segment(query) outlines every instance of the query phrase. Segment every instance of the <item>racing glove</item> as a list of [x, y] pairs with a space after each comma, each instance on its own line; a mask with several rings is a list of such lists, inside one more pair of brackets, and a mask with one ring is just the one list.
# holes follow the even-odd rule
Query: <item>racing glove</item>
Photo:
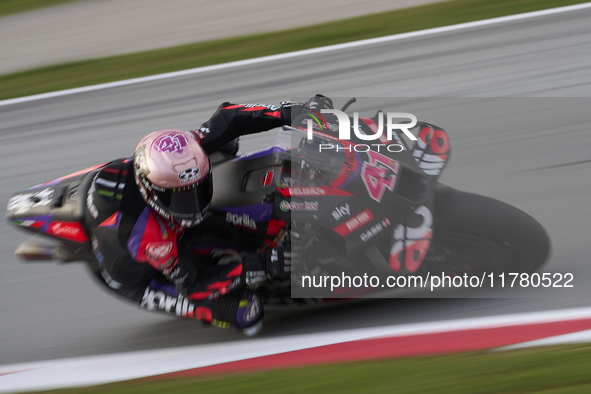
[[289, 245], [277, 247], [267, 252], [247, 255], [243, 259], [243, 266], [245, 270], [245, 279], [247, 285], [254, 285], [262, 282], [268, 279], [286, 279], [290, 277], [291, 267], [291, 253]]
[[[331, 99], [321, 94], [317, 94], [309, 99], [305, 104], [299, 103], [292, 103], [286, 102], [282, 103], [282, 107], [286, 105], [286, 104], [290, 106], [290, 118], [283, 117], [284, 121], [289, 119], [292, 121], [302, 114], [313, 110], [318, 112], [322, 109], [333, 109], [333, 103]], [[285, 123], [290, 125], [291, 123]], [[282, 114], [283, 116], [283, 109]]]
[[312, 97], [306, 102], [305, 107], [319, 112], [323, 109], [333, 109], [334, 107], [332, 99], [321, 94], [317, 94]]

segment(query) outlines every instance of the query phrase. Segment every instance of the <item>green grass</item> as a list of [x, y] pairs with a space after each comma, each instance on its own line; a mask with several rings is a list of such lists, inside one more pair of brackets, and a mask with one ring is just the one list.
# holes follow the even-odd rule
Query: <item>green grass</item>
[[36, 9], [48, 7], [61, 4], [81, 0], [0, 0], [0, 17], [23, 12], [30, 11]]
[[94, 394], [98, 393], [135, 394], [165, 393], [170, 394], [193, 393], [271, 393], [275, 394], [326, 393], [352, 394], [367, 393], [451, 393], [455, 394], [502, 393], [591, 393], [591, 345], [575, 345], [504, 352], [476, 352], [442, 356], [337, 364], [233, 375], [138, 380], [84, 388], [49, 391], [55, 394]]
[[0, 99], [5, 99], [155, 74], [293, 51], [334, 44], [484, 19], [585, 2], [580, 0], [456, 0], [412, 8], [387, 12], [285, 31], [198, 43], [163, 49], [60, 65], [0, 76]]

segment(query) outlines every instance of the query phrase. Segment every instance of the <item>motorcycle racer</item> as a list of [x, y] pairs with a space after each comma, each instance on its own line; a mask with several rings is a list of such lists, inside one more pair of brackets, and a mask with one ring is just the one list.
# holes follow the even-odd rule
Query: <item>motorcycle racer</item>
[[208, 155], [218, 150], [237, 151], [236, 139], [240, 136], [260, 132], [291, 123], [291, 118], [303, 110], [304, 105], [284, 101], [280, 106], [256, 104], [233, 104], [226, 102], [221, 104], [212, 116], [195, 131], [163, 130], [149, 134], [138, 143], [133, 157], [116, 160], [108, 164], [95, 176], [87, 196], [87, 224], [90, 230], [94, 254], [99, 262], [101, 279], [111, 288], [127, 299], [149, 310], [158, 310], [186, 318], [196, 319], [214, 326], [241, 330], [248, 335], [253, 335], [262, 328], [263, 307], [258, 296], [250, 289], [268, 278], [289, 278], [289, 246], [277, 247], [264, 253], [246, 255], [238, 261], [220, 265], [220, 254], [194, 255], [190, 253], [182, 239], [186, 229], [199, 225], [207, 216], [213, 193], [212, 170]]

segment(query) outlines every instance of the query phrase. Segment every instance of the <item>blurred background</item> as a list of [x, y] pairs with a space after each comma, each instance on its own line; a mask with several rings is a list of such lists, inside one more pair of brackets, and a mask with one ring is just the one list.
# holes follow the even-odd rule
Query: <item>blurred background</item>
[[[208, 118], [222, 101], [274, 103], [317, 93], [335, 97], [382, 97], [405, 113], [417, 108], [450, 133], [453, 154], [441, 181], [456, 188], [496, 198], [522, 209], [540, 222], [551, 236], [553, 253], [543, 271], [575, 274], [575, 294], [520, 298], [466, 299], [390, 299], [267, 312], [262, 338], [358, 328], [589, 306], [590, 295], [585, 284], [590, 277], [588, 227], [591, 217], [588, 200], [591, 190], [588, 124], [591, 93], [591, 8], [379, 43], [195, 73], [182, 76], [22, 102], [0, 102], [0, 207], [4, 213], [7, 201], [14, 192], [108, 160], [130, 156], [138, 140], [149, 132], [163, 128], [193, 129]], [[425, 0], [365, 1], [231, 1], [74, 0], [66, 1], [0, 0], [0, 97], [4, 99], [315, 47], [577, 3], [573, 1], [532, 0], [512, 1], [464, 0], [440, 2]], [[246, 340], [239, 333], [202, 327], [195, 323], [138, 310], [99, 289], [81, 264], [23, 264], [14, 257], [14, 248], [29, 237], [2, 222], [0, 232], [0, 364], [35, 361], [118, 352]], [[241, 153], [272, 145], [275, 131], [242, 138]], [[463, 118], [454, 101], [433, 99], [462, 98], [463, 109], [477, 108], [478, 114]]]

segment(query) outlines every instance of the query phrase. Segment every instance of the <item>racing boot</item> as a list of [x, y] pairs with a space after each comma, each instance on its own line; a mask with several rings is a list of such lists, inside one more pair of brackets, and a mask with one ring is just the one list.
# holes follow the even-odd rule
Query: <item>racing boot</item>
[[236, 330], [241, 330], [245, 335], [250, 336], [255, 335], [262, 330], [262, 320], [264, 313], [263, 305], [258, 295], [250, 289], [245, 289], [241, 292], [237, 292], [222, 296], [211, 306], [212, 312], [211, 325], [220, 328], [228, 328]]

